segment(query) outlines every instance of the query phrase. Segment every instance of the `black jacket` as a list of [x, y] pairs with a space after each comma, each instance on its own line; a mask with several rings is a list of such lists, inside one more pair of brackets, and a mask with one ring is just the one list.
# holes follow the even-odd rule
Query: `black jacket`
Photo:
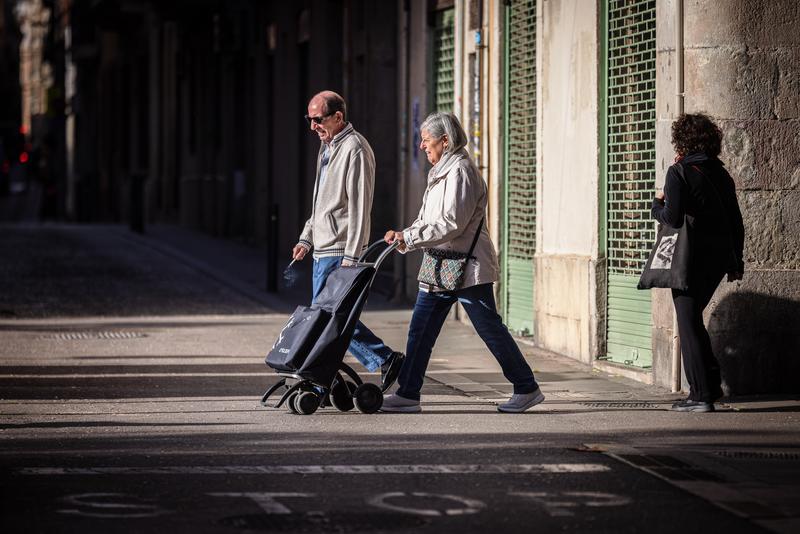
[[710, 261], [723, 268], [727, 272], [744, 272], [743, 257], [744, 231], [742, 218], [736, 195], [734, 182], [719, 159], [701, 154], [690, 154], [668, 168], [665, 186], [665, 203], [654, 198], [651, 213], [659, 223], [678, 228], [683, 225], [684, 215], [690, 216], [688, 220], [692, 231], [694, 257], [702, 261]]

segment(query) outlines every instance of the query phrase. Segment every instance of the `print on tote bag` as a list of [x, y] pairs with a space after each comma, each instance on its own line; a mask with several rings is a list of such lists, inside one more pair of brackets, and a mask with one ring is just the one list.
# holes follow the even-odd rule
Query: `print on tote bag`
[[659, 243], [651, 264], [651, 269], [671, 269], [678, 234], [677, 234], [663, 236]]

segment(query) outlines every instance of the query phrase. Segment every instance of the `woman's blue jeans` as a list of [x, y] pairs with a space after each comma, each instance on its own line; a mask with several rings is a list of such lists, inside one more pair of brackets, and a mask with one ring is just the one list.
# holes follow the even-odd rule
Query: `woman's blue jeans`
[[530, 368], [514, 340], [497, 312], [492, 285], [488, 283], [449, 292], [429, 292], [419, 291], [409, 328], [406, 357], [398, 378], [399, 388], [396, 393], [405, 398], [419, 400], [425, 372], [436, 340], [451, 308], [457, 301], [462, 304], [478, 334], [501, 366], [504, 375], [513, 385], [513, 392], [521, 394], [535, 392], [539, 387]]
[[[379, 338], [360, 321], [358, 321], [349, 347], [351, 354], [370, 372], [376, 371], [391, 355], [393, 351]], [[328, 276], [341, 265], [343, 257], [337, 256], [335, 257], [324, 257], [314, 260], [313, 264], [312, 285], [312, 303], [314, 302], [324, 286]]]

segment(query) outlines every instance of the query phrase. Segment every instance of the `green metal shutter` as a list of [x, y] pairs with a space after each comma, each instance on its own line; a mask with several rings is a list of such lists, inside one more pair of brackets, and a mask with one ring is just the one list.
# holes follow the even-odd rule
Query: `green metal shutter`
[[652, 367], [651, 312], [650, 292], [634, 288], [655, 236], [655, 226], [649, 212], [655, 185], [655, 110], [656, 0], [609, 0], [605, 6], [606, 66], [605, 152], [604, 157], [606, 188], [606, 247], [608, 267], [607, 336], [607, 360], [643, 368]]
[[505, 84], [505, 134], [504, 175], [506, 179], [504, 190], [503, 240], [502, 254], [503, 308], [506, 323], [510, 329], [524, 335], [533, 335], [533, 302], [534, 256], [536, 245], [536, 0], [513, 0], [506, 9]]
[[454, 35], [454, 25], [455, 11], [451, 8], [436, 12], [434, 28], [433, 85], [433, 111], [452, 112], [454, 100], [454, 54], [455, 50]]

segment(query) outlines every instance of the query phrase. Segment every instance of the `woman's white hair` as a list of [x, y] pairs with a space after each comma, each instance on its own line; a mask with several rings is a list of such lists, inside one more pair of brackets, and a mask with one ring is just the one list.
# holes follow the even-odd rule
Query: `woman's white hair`
[[420, 132], [425, 129], [431, 137], [435, 139], [439, 139], [446, 135], [448, 139], [448, 144], [444, 151], [446, 153], [454, 153], [465, 147], [468, 141], [466, 134], [458, 119], [452, 113], [434, 112], [427, 117], [420, 126]]

